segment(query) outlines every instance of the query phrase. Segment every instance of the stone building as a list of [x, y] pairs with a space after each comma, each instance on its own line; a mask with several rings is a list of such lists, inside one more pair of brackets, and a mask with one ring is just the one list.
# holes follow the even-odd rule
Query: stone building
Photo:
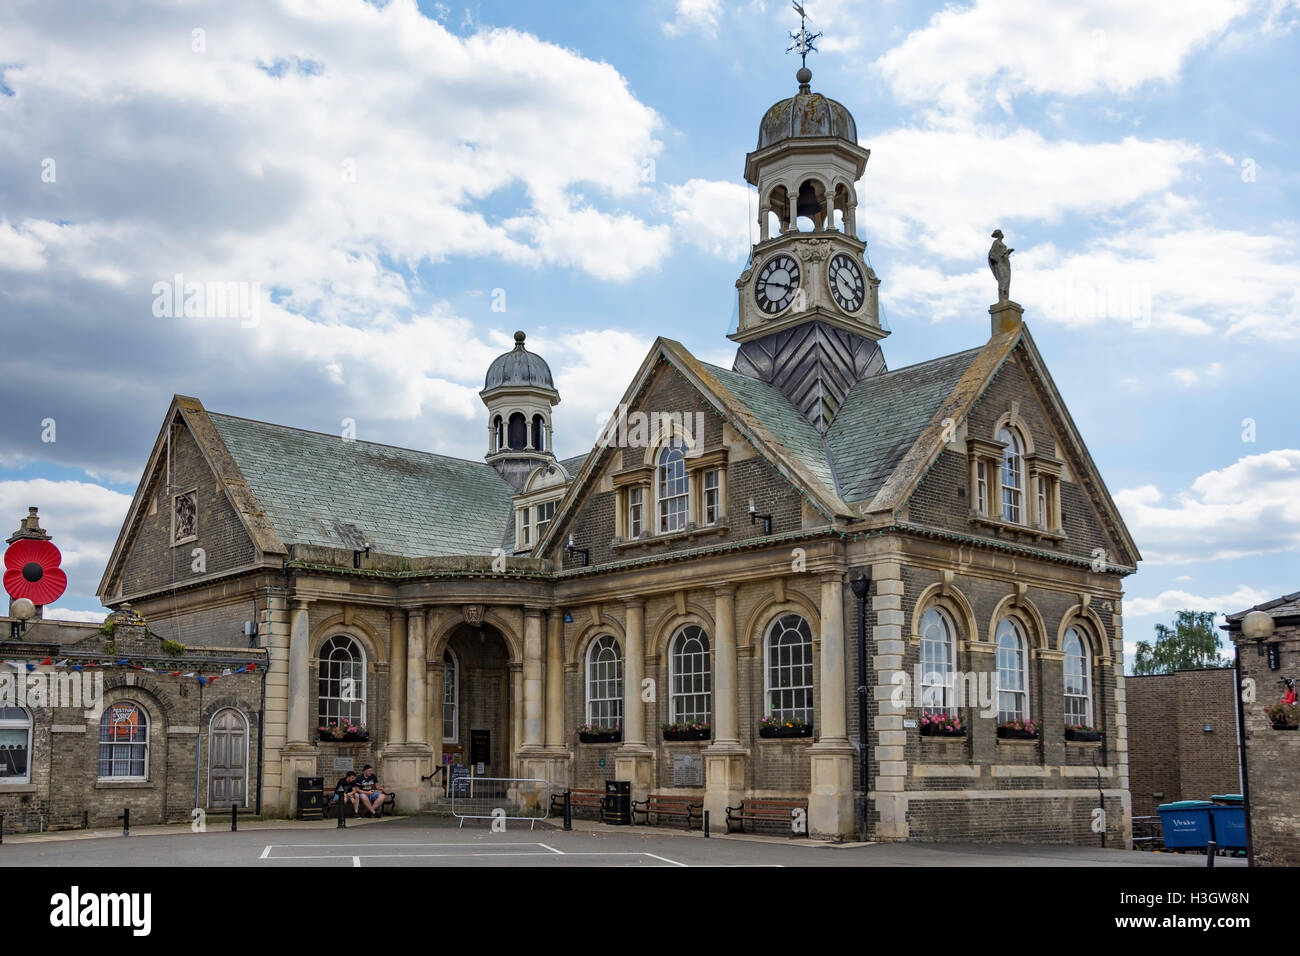
[[[260, 802], [262, 705], [267, 653], [233, 633], [189, 649], [151, 631], [143, 618], [124, 602], [102, 626], [41, 619], [23, 623], [12, 617], [0, 618], [10, 639], [0, 643], [0, 808], [4, 832], [90, 827], [121, 827], [123, 811], [129, 809], [131, 825], [196, 820], [193, 811], [228, 811], [231, 804], [257, 811]], [[9, 542], [25, 537], [48, 539], [32, 512]]]
[[1228, 668], [1205, 668], [1153, 675], [1127, 677], [1130, 782], [1134, 815], [1155, 815], [1159, 804], [1192, 799], [1205, 800], [1214, 795], [1240, 792], [1236, 700], [1234, 693], [1235, 672]]
[[[487, 776], [546, 779], [554, 789], [630, 780], [635, 796], [664, 791], [696, 795], [717, 818], [747, 797], [803, 798], [814, 834], [851, 835], [863, 800], [874, 838], [1097, 842], [1098, 771], [1102, 774], [1109, 845], [1129, 836], [1128, 767], [1122, 663], [1121, 583], [1140, 557], [1013, 301], [993, 306], [988, 340], [907, 368], [887, 370], [874, 275], [857, 234], [859, 182], [869, 159], [848, 109], [812, 91], [804, 69], [798, 91], [766, 112], [744, 176], [758, 190], [760, 239], [736, 284], [740, 316], [733, 369], [710, 366], [667, 338], [654, 342], [595, 448], [569, 460], [555, 457], [550, 412], [561, 399], [545, 361], [527, 349], [525, 335], [486, 372], [486, 458], [473, 462], [223, 415], [178, 395], [168, 410], [99, 589], [107, 607], [129, 602], [157, 628], [194, 646], [220, 643], [254, 608], [268, 660], [262, 803], [276, 813], [293, 813], [296, 777], [328, 774], [342, 746], [377, 764], [405, 809], [434, 803], [444, 762], [482, 763]], [[859, 738], [857, 587], [864, 589], [866, 749]], [[922, 736], [922, 712], [959, 716], [963, 736]], [[663, 724], [707, 724], [706, 740], [664, 740]], [[578, 725], [618, 729], [618, 742], [582, 743]], [[321, 727], [365, 726], [358, 744], [337, 744]], [[1100, 741], [1067, 741], [1066, 723], [1099, 727]], [[1032, 720], [1039, 734], [1001, 737], [997, 725]], [[858, 780], [864, 757], [871, 777], [865, 796]]]
[[1300, 682], [1300, 592], [1296, 592], [1228, 616], [1224, 627], [1237, 649], [1242, 687], [1242, 705], [1254, 864], [1300, 866], [1300, 741], [1300, 706], [1288, 705], [1285, 720], [1275, 724], [1265, 712], [1270, 705], [1281, 703], [1289, 688]]

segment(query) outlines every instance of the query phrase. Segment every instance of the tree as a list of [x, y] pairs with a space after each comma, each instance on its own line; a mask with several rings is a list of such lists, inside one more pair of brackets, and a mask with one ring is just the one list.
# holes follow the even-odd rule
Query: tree
[[1215, 611], [1179, 610], [1172, 627], [1161, 624], [1155, 625], [1155, 642], [1142, 641], [1137, 644], [1133, 675], [1164, 674], [1186, 669], [1232, 667], [1232, 662], [1219, 656], [1220, 638], [1214, 623]]

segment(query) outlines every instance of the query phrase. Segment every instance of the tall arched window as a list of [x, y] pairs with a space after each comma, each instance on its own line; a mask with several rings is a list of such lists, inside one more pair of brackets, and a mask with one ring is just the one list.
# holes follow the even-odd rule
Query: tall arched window
[[532, 418], [532, 447], [538, 451], [545, 451], [545, 442], [546, 436], [545, 421], [539, 413]]
[[1019, 523], [1023, 520], [1023, 448], [1020, 438], [1013, 428], [1001, 428], [998, 433], [998, 441], [1004, 444], [1001, 472], [1002, 516], [1007, 521]]
[[947, 713], [953, 705], [953, 679], [955, 668], [955, 629], [947, 614], [938, 607], [931, 607], [923, 614], [920, 626], [921, 704], [923, 714]]
[[514, 412], [508, 418], [508, 445], [510, 450], [523, 450], [527, 444], [528, 423], [526, 418], [521, 412]]
[[458, 660], [449, 647], [443, 653], [443, 691], [442, 736], [444, 742], [454, 742], [458, 741], [459, 677]]
[[319, 722], [321, 726], [339, 723], [364, 727], [366, 715], [365, 659], [363, 650], [358, 642], [346, 635], [337, 635], [326, 641], [321, 647], [319, 660], [318, 703]]
[[1018, 624], [1010, 618], [1004, 618], [997, 627], [996, 651], [999, 721], [1003, 723], [1014, 720], [1027, 720], [1029, 716], [1029, 703], [1025, 639]]
[[670, 710], [672, 722], [711, 723], [711, 669], [708, 638], [700, 627], [689, 624], [678, 631], [670, 644]]
[[33, 721], [30, 713], [20, 706], [2, 706], [0, 710], [0, 783], [17, 784], [30, 782], [30, 758]]
[[766, 658], [766, 695], [769, 715], [783, 720], [793, 717], [813, 723], [813, 675], [811, 630], [806, 620], [801, 615], [790, 613], [779, 618], [770, 626], [765, 644]]
[[504, 424], [501, 416], [497, 415], [494, 419], [493, 426], [493, 434], [494, 438], [493, 447], [493, 452], [499, 452], [503, 450], [505, 446], [504, 429]]
[[1090, 664], [1086, 643], [1077, 629], [1071, 626], [1065, 632], [1062, 648], [1064, 654], [1063, 669], [1065, 724], [1090, 727], [1092, 719]]
[[657, 481], [659, 532], [665, 533], [684, 529], [687, 523], [689, 486], [684, 457], [685, 446], [680, 438], [673, 438], [659, 454], [657, 472]]
[[610, 728], [621, 727], [623, 712], [623, 674], [621, 650], [613, 635], [603, 635], [591, 643], [587, 656], [586, 706], [588, 724]]
[[135, 702], [124, 700], [111, 703], [105, 707], [100, 719], [98, 777], [102, 780], [125, 781], [143, 781], [148, 779], [149, 720], [147, 711]]

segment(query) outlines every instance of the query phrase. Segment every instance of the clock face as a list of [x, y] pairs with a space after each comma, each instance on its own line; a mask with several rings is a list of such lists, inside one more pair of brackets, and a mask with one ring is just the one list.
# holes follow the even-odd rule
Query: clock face
[[800, 283], [800, 271], [796, 260], [789, 255], [779, 254], [768, 260], [762, 268], [755, 284], [755, 297], [758, 305], [766, 314], [775, 314], [787, 308], [794, 299]]
[[830, 290], [837, 304], [846, 312], [856, 312], [863, 304], [865, 291], [864, 282], [861, 270], [849, 255], [839, 253], [831, 259], [827, 274]]

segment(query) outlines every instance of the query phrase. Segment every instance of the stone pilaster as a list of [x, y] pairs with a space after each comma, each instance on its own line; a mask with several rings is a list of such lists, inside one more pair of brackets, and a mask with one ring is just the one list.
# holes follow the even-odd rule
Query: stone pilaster
[[904, 589], [899, 562], [883, 562], [872, 566], [872, 577], [875, 587], [873, 606], [876, 616], [871, 643], [877, 652], [872, 661], [876, 684], [872, 692], [878, 708], [874, 723], [876, 740], [872, 755], [877, 763], [875, 778], [870, 781], [875, 814], [874, 829], [876, 838], [883, 840], [905, 840], [908, 836], [906, 784], [905, 730], [903, 724], [908, 700], [897, 695], [900, 682], [908, 680], [904, 665], [905, 645], [901, 604]]
[[523, 750], [539, 750], [543, 745], [544, 732], [543, 719], [543, 647], [544, 612], [541, 608], [527, 608], [525, 613], [523, 679]]
[[848, 837], [854, 830], [852, 765], [854, 750], [846, 734], [846, 696], [847, 682], [844, 628], [843, 574], [835, 571], [821, 580], [819, 678], [821, 712], [814, 723], [820, 728], [819, 739], [810, 749], [811, 790], [809, 796], [808, 822], [810, 833], [815, 836], [832, 837]]
[[739, 739], [739, 709], [737, 643], [735, 616], [735, 588], [727, 585], [715, 589], [715, 645], [713, 681], [713, 741], [704, 752], [706, 785], [704, 806], [714, 820], [724, 820], [726, 806], [736, 806], [744, 795], [747, 751], [741, 747]]
[[653, 786], [653, 753], [646, 743], [645, 710], [641, 695], [645, 669], [645, 657], [644, 600], [638, 597], [625, 598], [626, 632], [626, 645], [624, 649], [623, 744], [615, 753], [615, 779], [632, 781], [633, 800], [644, 800]]
[[406, 739], [407, 693], [407, 664], [406, 613], [399, 609], [390, 612], [389, 685], [388, 746], [404, 743]]
[[433, 798], [433, 788], [422, 782], [421, 777], [430, 773], [432, 754], [429, 742], [429, 695], [426, 668], [426, 616], [424, 608], [415, 608], [405, 612], [397, 612], [398, 616], [405, 613], [405, 742], [385, 748], [381, 769], [386, 785], [396, 792], [399, 807], [405, 812], [429, 807]]
[[263, 813], [268, 816], [283, 816], [290, 812], [288, 789], [283, 783], [282, 751], [287, 741], [287, 727], [289, 703], [289, 675], [290, 613], [287, 600], [282, 595], [272, 594], [268, 599], [260, 628], [261, 640], [268, 653], [268, 670], [265, 683], [265, 724], [263, 766]]

